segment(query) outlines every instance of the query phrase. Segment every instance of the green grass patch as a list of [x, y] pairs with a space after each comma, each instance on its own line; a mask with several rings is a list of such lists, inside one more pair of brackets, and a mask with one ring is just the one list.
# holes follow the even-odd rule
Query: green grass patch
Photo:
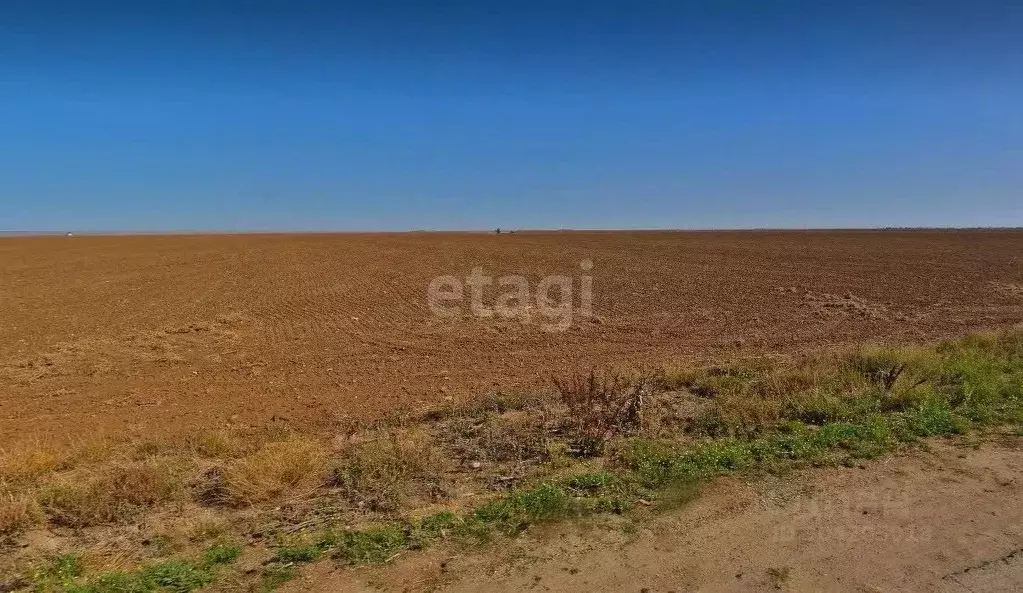
[[260, 584], [260, 590], [266, 592], [273, 591], [286, 583], [296, 576], [298, 569], [294, 564], [276, 564], [271, 564], [264, 568]]
[[233, 563], [241, 553], [241, 547], [232, 545], [217, 545], [208, 549], [201, 559], [192, 561], [176, 559], [148, 565], [131, 572], [109, 572], [90, 577], [84, 575], [79, 557], [72, 555], [62, 555], [55, 558], [48, 564], [34, 574], [32, 579], [35, 591], [65, 591], [69, 593], [136, 593], [161, 592], [185, 593], [200, 589], [214, 582], [218, 570], [221, 566]]

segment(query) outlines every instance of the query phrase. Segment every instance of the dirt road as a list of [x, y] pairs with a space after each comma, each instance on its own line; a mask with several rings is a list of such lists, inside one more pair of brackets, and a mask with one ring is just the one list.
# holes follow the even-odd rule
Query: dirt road
[[638, 523], [598, 527], [557, 526], [481, 551], [432, 551], [397, 559], [388, 567], [336, 570], [327, 561], [311, 567], [285, 591], [552, 591], [715, 592], [795, 591], [984, 593], [1020, 591], [1023, 586], [1023, 438], [1005, 437], [979, 448], [937, 441], [930, 452], [919, 451], [853, 468], [813, 471], [749, 483], [735, 479], [718, 480], [687, 506]]
[[[22, 439], [74, 438], [99, 434], [144, 436], [208, 428], [260, 426], [281, 420], [304, 430], [330, 429], [340, 417], [378, 415], [401, 405], [419, 406], [490, 390], [534, 386], [550, 373], [605, 364], [654, 366], [688, 359], [719, 358], [739, 350], [775, 352], [824, 347], [872, 338], [919, 340], [1023, 323], [1023, 231], [674, 232], [422, 233], [360, 235], [85, 236], [0, 238], [0, 446]], [[522, 275], [533, 297], [544, 277], [561, 274], [570, 280], [572, 317], [565, 331], [546, 331], [536, 317], [510, 319], [474, 316], [465, 300], [457, 317], [434, 316], [427, 299], [427, 288], [438, 275], [464, 279], [476, 268], [491, 276]], [[592, 315], [582, 314], [583, 276], [592, 279]], [[498, 294], [492, 286], [483, 301], [492, 306]]]

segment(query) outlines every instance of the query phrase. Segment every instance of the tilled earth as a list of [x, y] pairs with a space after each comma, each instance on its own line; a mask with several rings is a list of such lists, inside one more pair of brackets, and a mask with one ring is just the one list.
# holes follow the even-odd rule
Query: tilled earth
[[[490, 390], [532, 388], [546, 381], [550, 374], [607, 365], [652, 367], [759, 352], [791, 352], [875, 339], [917, 341], [1023, 323], [1023, 230], [968, 231], [575, 232], [14, 237], [0, 238], [0, 446], [26, 440], [165, 434], [224, 427], [258, 427], [279, 421], [308, 430], [326, 430], [348, 417], [372, 417], [402, 406], [425, 406]], [[474, 315], [468, 285], [462, 301], [442, 301], [443, 306], [462, 305], [459, 316], [437, 316], [431, 309], [427, 288], [435, 277], [452, 275], [464, 283], [474, 267], [491, 277], [522, 275], [531, 299], [514, 318]], [[534, 300], [543, 277], [562, 275], [572, 296], [551, 289], [552, 300], [573, 303], [571, 309], [548, 310]], [[481, 304], [492, 307], [510, 289], [491, 286], [482, 293]], [[580, 298], [591, 280], [593, 297], [590, 314]]]

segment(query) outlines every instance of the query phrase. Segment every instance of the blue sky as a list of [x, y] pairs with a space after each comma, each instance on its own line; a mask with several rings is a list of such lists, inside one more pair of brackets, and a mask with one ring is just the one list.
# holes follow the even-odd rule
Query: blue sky
[[491, 228], [693, 228], [919, 226], [1023, 226], [1023, 5], [1018, 2], [579, 2], [564, 0], [406, 2], [198, 1], [68, 2], [4, 0], [0, 10], [0, 230], [381, 230]]

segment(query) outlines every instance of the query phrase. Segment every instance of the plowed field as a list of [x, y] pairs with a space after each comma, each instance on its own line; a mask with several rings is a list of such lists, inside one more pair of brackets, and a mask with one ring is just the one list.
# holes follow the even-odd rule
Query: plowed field
[[[25, 439], [162, 433], [283, 422], [310, 430], [327, 429], [346, 416], [372, 417], [401, 405], [419, 406], [499, 388], [514, 389], [541, 383], [549, 373], [606, 364], [651, 366], [751, 352], [787, 352], [877, 338], [912, 341], [1023, 323], [1023, 231], [662, 232], [434, 233], [387, 234], [10, 237], [0, 239], [0, 445]], [[464, 279], [476, 266], [491, 276], [522, 275], [534, 289], [545, 275], [568, 275], [578, 298], [583, 275], [592, 276], [592, 315], [574, 314], [566, 331], [550, 331], [534, 319], [471, 315], [468, 288], [460, 316], [442, 317], [431, 312], [426, 291], [433, 277], [449, 275]], [[500, 290], [485, 291], [484, 302], [492, 303]], [[587, 259], [594, 263], [588, 272], [579, 265]]]

